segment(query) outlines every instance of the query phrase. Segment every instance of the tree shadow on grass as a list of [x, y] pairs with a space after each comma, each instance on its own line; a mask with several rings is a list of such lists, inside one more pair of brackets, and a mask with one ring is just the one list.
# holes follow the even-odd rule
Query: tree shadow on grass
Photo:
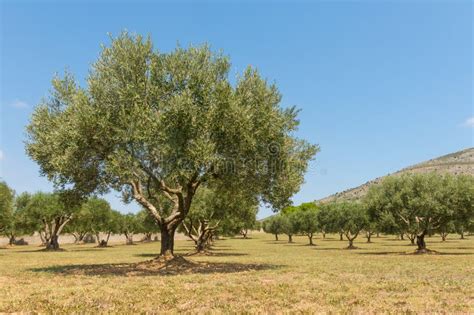
[[111, 248], [115, 247], [114, 246], [100, 247], [96, 246], [92, 248], [87, 248], [73, 249], [69, 249], [66, 251], [73, 252], [83, 252], [98, 251], [102, 251]]
[[[373, 255], [377, 256], [384, 255], [416, 255], [418, 254], [414, 251], [410, 251], [412, 252], [357, 252], [357, 254], [362, 255]], [[450, 256], [454, 256], [474, 255], [474, 253], [459, 253], [439, 252], [433, 252], [430, 254], [435, 255]]]
[[95, 264], [85, 265], [73, 265], [55, 266], [40, 268], [33, 268], [29, 271], [38, 272], [44, 272], [57, 274], [70, 275], [101, 276], [166, 276], [186, 274], [205, 274], [228, 273], [232, 273], [252, 271], [271, 270], [277, 269], [283, 267], [282, 265], [266, 264], [219, 263], [211, 262], [196, 262], [184, 259], [181, 255], [169, 262], [165, 263], [155, 260], [138, 263]]
[[288, 243], [288, 241], [286, 240], [279, 240], [277, 241], [265, 241], [265, 244], [277, 244]]
[[306, 247], [311, 246], [309, 247], [317, 246], [317, 244], [309, 245], [311, 244], [305, 243], [298, 243], [294, 242], [290, 243], [288, 242], [282, 245], [283, 246], [304, 246]]
[[465, 246], [461, 246], [457, 247], [445, 247], [442, 249], [453, 249], [468, 250], [474, 250], [474, 247], [473, 246], [469, 247]]
[[[245, 253], [229, 252], [214, 252], [214, 248], [212, 250], [199, 253], [197, 252], [189, 252], [191, 253], [184, 255], [187, 256], [209, 256], [220, 257], [241, 256], [245, 256], [249, 255]], [[154, 253], [145, 253], [141, 254], [134, 255], [135, 257], [139, 257], [154, 258], [158, 256], [158, 254]]]
[[[211, 250], [214, 251], [227, 251], [232, 250], [232, 248], [227, 246], [223, 247], [217, 246], [218, 247], [214, 246], [211, 246]], [[190, 249], [192, 250], [195, 248], [193, 247]]]
[[416, 247], [416, 244], [407, 243], [405, 244], [383, 244], [383, 246], [399, 247]]
[[410, 253], [404, 252], [390, 252], [384, 251], [386, 252], [356, 252], [356, 254], [363, 255], [373, 255], [377, 256], [390, 255], [405, 255]]
[[312, 249], [320, 251], [333, 250], [341, 250], [345, 249], [345, 247], [337, 248], [327, 248], [323, 247], [323, 248], [315, 246], [311, 246]]

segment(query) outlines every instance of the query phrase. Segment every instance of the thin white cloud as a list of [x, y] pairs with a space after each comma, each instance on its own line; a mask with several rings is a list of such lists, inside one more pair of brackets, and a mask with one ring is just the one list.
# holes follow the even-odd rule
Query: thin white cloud
[[1, 162], [4, 158], [4, 155], [2, 150], [0, 150], [0, 160]]
[[463, 125], [466, 127], [468, 127], [473, 128], [474, 126], [474, 115], [473, 117], [469, 117], [464, 123]]
[[25, 102], [17, 99], [15, 100], [11, 103], [10, 102], [10, 106], [16, 108], [20, 109], [24, 108], [28, 108], [30, 106]]

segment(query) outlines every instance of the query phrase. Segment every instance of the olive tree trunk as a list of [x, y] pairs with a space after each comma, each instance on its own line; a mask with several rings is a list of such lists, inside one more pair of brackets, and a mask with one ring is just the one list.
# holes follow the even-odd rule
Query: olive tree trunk
[[427, 251], [425, 240], [426, 230], [416, 236], [416, 243], [418, 247], [417, 250], [419, 252], [423, 252]]
[[312, 245], [310, 246], [314, 245], [313, 240], [313, 233], [309, 233], [307, 234], [309, 241], [309, 245]]
[[65, 225], [72, 219], [72, 215], [64, 215], [59, 217], [54, 218], [50, 223], [43, 219], [44, 228], [44, 232], [45, 244], [47, 250], [60, 250], [59, 241], [59, 237]]
[[169, 227], [165, 224], [161, 226], [161, 245], [160, 256], [167, 257], [173, 257], [174, 255], [174, 238], [176, 227]]

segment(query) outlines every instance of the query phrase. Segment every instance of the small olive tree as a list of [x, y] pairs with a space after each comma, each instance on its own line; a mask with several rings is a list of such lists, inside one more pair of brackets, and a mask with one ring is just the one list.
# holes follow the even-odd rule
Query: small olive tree
[[278, 235], [284, 233], [285, 233], [286, 228], [285, 223], [286, 225], [285, 219], [283, 216], [279, 215], [275, 215], [265, 219], [262, 223], [262, 225], [264, 232], [272, 234], [275, 236], [275, 240], [278, 241]]
[[366, 209], [362, 203], [358, 202], [353, 202], [345, 201], [343, 202], [337, 202], [335, 207], [333, 208], [335, 212], [337, 228], [343, 233], [349, 242], [348, 249], [354, 249], [356, 248], [353, 244], [354, 241], [363, 230], [367, 228], [369, 222], [367, 214]]
[[319, 231], [320, 227], [318, 219], [318, 209], [315, 203], [311, 202], [301, 204], [293, 214], [295, 217], [295, 230], [304, 235], [308, 236], [309, 245], [314, 245], [313, 238], [315, 233]]

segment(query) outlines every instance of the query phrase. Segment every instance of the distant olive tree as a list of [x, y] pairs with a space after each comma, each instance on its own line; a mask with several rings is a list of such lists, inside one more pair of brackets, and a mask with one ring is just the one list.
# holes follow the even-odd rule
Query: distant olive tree
[[265, 219], [262, 223], [262, 225], [264, 232], [272, 234], [275, 236], [275, 240], [278, 241], [278, 235], [281, 234], [285, 233], [285, 223], [286, 225], [285, 218], [282, 217], [284, 216], [279, 215], [275, 215]]
[[132, 213], [127, 213], [129, 214], [124, 214], [120, 216], [119, 221], [119, 229], [120, 233], [124, 235], [126, 239], [126, 245], [133, 245], [134, 243], [133, 236], [143, 230], [142, 223], [139, 219], [138, 216]]
[[150, 213], [144, 209], [143, 209], [137, 213], [137, 220], [139, 221], [141, 229], [139, 232], [144, 234], [144, 238], [143, 239], [144, 242], [148, 242], [152, 241], [152, 235], [156, 233], [160, 233], [159, 225], [157, 225], [157, 224], [154, 217], [150, 215]]
[[353, 202], [346, 201], [342, 202], [337, 202], [335, 209], [336, 219], [338, 229], [343, 233], [349, 242], [347, 249], [354, 249], [356, 248], [353, 244], [354, 241], [363, 230], [367, 229], [369, 222], [367, 214], [366, 209], [362, 203], [358, 202]]
[[31, 196], [24, 210], [24, 220], [29, 221], [25, 224], [36, 226], [38, 227], [40, 232], [44, 238], [45, 245], [47, 250], [60, 250], [59, 237], [65, 227], [73, 218], [75, 213], [80, 209], [78, 201], [75, 197], [67, 194], [38, 192]]
[[320, 230], [320, 227], [318, 219], [318, 209], [315, 203], [311, 202], [301, 204], [293, 214], [295, 223], [295, 230], [304, 235], [308, 236], [309, 245], [314, 245], [313, 240], [314, 234]]
[[367, 195], [366, 200], [371, 216], [380, 220], [388, 215], [393, 219], [395, 226], [401, 227], [405, 231], [413, 231], [416, 235], [417, 253], [428, 253], [425, 241], [425, 236], [437, 230], [450, 227], [450, 222], [458, 218], [465, 220], [474, 216], [474, 177], [466, 175], [441, 175], [433, 173], [427, 174], [406, 174], [399, 176], [392, 176], [385, 179], [381, 184], [371, 187]]
[[13, 245], [16, 235], [14, 226], [15, 226], [14, 200], [14, 191], [4, 182], [0, 182], [0, 235], [8, 236], [9, 240], [9, 244]]

